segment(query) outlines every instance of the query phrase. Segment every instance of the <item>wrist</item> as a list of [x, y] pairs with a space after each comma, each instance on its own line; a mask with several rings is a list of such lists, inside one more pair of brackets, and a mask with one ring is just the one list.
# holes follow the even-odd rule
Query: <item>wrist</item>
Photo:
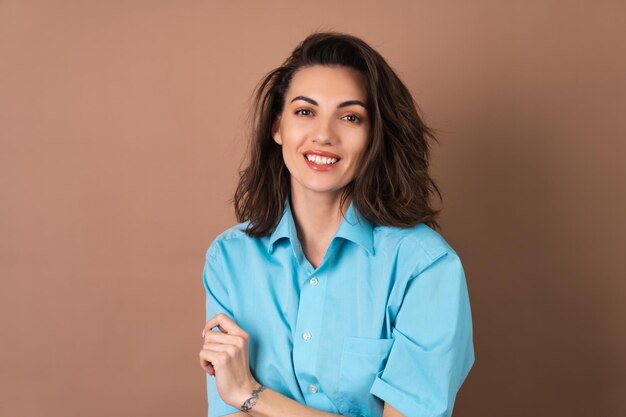
[[241, 412], [249, 413], [256, 405], [260, 395], [262, 391], [263, 391], [267, 388], [261, 384], [259, 384], [258, 388], [254, 389], [251, 393], [249, 397], [244, 401], [240, 407]]
[[230, 405], [238, 409], [241, 409], [243, 404], [249, 399], [253, 396], [253, 392], [261, 387], [261, 384], [256, 381], [253, 379], [241, 385], [237, 391], [232, 397], [231, 403]]

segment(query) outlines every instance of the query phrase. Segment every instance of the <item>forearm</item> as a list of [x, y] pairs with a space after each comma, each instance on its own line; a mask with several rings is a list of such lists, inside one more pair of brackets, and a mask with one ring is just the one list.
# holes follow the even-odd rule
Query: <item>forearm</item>
[[240, 416], [265, 417], [324, 417], [341, 416], [338, 414], [334, 414], [318, 410], [301, 404], [269, 388], [265, 388], [259, 395], [254, 406], [246, 413], [242, 412], [238, 413], [230, 414], [229, 417]]
[[[305, 417], [320, 417], [341, 416], [338, 414], [334, 414], [325, 412], [305, 406], [290, 399], [275, 391], [266, 388], [262, 393], [266, 396], [256, 400], [257, 404], [247, 413], [241, 412], [229, 414], [225, 417], [242, 417], [247, 416], [260, 417], [275, 416], [280, 417], [284, 416]], [[389, 404], [385, 403], [382, 417], [406, 417]]]

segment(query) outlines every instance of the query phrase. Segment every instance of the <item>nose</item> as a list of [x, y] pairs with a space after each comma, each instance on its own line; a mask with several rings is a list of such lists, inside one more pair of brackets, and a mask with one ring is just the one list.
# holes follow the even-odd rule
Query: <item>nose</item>
[[312, 138], [313, 142], [319, 145], [331, 145], [335, 138], [334, 134], [331, 121], [329, 120], [322, 120], [320, 118], [313, 133]]

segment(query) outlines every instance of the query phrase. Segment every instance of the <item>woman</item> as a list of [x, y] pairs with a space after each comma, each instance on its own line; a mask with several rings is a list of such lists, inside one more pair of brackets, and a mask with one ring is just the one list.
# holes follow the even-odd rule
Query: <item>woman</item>
[[450, 416], [456, 394], [474, 361], [469, 303], [463, 269], [456, 253], [435, 230], [437, 210], [431, 208], [431, 197], [440, 193], [428, 173], [428, 140], [432, 135], [419, 117], [411, 95], [382, 57], [361, 39], [337, 33], [315, 33], [302, 42], [282, 66], [269, 73], [257, 89], [254, 128], [247, 165], [241, 174], [234, 201], [239, 224], [218, 236], [207, 252], [204, 274], [207, 319], [200, 361], [207, 374], [209, 416], [235, 415], [270, 416]]

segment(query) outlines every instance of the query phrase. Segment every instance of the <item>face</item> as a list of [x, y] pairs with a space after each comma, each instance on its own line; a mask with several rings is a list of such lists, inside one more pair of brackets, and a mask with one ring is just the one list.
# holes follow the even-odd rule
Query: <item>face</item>
[[283, 159], [291, 175], [292, 193], [324, 193], [330, 196], [339, 196], [345, 187], [352, 181], [367, 146], [370, 123], [366, 107], [365, 77], [354, 69], [347, 67], [312, 66], [301, 69], [295, 73], [285, 94], [284, 109], [275, 122], [272, 133], [275, 141], [282, 146]]

